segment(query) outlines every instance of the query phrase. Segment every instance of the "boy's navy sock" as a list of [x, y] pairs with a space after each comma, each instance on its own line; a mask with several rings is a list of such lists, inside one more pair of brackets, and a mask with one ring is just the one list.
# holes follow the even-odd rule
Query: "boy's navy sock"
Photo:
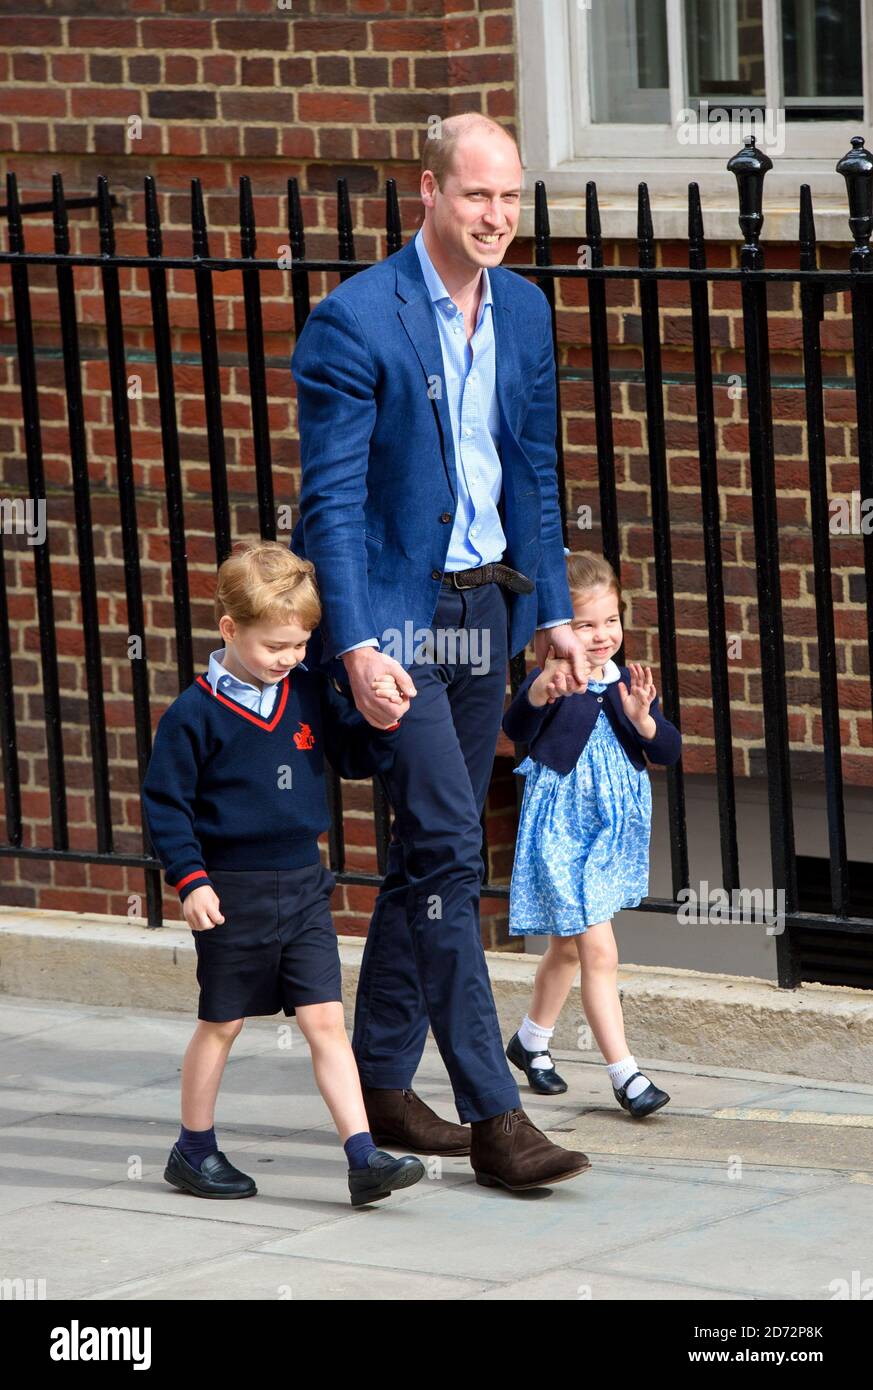
[[204, 1131], [192, 1131], [187, 1129], [182, 1124], [179, 1138], [176, 1146], [189, 1164], [199, 1171], [203, 1160], [218, 1149], [214, 1127]]
[[343, 1146], [347, 1156], [350, 1169], [364, 1169], [368, 1166], [367, 1161], [370, 1153], [376, 1150], [377, 1146], [373, 1143], [370, 1131], [366, 1131], [350, 1136]]

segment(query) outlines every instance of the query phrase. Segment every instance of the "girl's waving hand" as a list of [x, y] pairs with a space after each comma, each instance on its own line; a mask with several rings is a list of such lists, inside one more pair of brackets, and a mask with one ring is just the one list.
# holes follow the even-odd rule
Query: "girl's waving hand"
[[636, 663], [627, 663], [630, 676], [630, 689], [622, 681], [618, 681], [618, 689], [625, 715], [638, 730], [644, 738], [653, 737], [649, 727], [655, 725], [648, 713], [657, 693], [650, 668]]

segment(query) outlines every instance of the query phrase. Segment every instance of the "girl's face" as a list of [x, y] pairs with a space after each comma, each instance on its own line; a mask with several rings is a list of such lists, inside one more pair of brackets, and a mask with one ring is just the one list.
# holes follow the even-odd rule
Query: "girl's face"
[[602, 673], [602, 665], [620, 648], [622, 640], [622, 629], [618, 596], [612, 587], [601, 586], [596, 589], [582, 592], [574, 591], [571, 595], [573, 601], [574, 615], [572, 626], [578, 634], [596, 678]]

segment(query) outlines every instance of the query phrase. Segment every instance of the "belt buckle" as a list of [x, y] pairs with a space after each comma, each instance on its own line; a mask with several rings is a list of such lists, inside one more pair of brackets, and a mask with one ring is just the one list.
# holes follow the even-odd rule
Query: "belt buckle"
[[455, 588], [459, 590], [463, 590], [470, 589], [474, 587], [479, 587], [474, 583], [469, 583], [465, 584], [459, 583], [453, 576], [452, 582]]

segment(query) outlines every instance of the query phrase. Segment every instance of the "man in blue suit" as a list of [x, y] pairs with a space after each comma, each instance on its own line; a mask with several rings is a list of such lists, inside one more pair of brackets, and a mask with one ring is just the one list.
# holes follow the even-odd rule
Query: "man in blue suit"
[[[550, 646], [572, 662], [576, 688], [584, 688], [581, 647], [572, 627], [557, 493], [555, 368], [548, 302], [537, 287], [499, 265], [517, 229], [522, 175], [516, 143], [498, 124], [474, 113], [447, 118], [422, 148], [423, 227], [404, 249], [339, 286], [311, 312], [293, 355], [301, 446], [300, 517], [290, 545], [314, 562], [323, 603], [323, 621], [316, 634], [321, 658], [372, 724], [383, 727], [401, 717], [394, 768], [381, 779], [394, 813], [387, 869], [369, 928], [358, 989], [353, 1044], [374, 1141], [430, 1154], [469, 1154], [478, 1182], [517, 1191], [570, 1178], [590, 1167], [585, 1155], [553, 1145], [526, 1117], [506, 1061], [480, 936], [481, 820], [503, 710], [508, 660], [533, 638], [539, 665]], [[461, 1125], [442, 1120], [411, 1087], [429, 1023], [450, 1076]], [[402, 702], [375, 697], [371, 682], [386, 670], [394, 676]]]

